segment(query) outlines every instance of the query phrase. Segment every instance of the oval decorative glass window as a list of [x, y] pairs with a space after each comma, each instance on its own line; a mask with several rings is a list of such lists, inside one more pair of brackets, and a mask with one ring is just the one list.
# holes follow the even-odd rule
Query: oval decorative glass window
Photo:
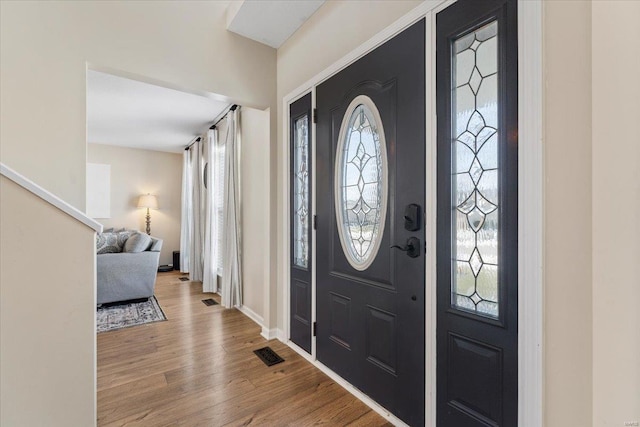
[[384, 228], [387, 205], [387, 166], [386, 143], [381, 119], [377, 108], [369, 97], [361, 95], [353, 100], [347, 109], [341, 125], [337, 147], [335, 170], [335, 203], [337, 226], [342, 248], [350, 265], [361, 272], [369, 267], [377, 255]]

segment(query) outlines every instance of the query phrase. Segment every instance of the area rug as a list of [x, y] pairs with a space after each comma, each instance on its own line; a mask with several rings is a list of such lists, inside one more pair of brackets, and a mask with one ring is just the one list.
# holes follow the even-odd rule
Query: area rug
[[140, 302], [133, 302], [116, 305], [111, 305], [98, 307], [96, 313], [97, 333], [104, 332], [161, 321], [167, 320], [154, 295], [147, 300]]

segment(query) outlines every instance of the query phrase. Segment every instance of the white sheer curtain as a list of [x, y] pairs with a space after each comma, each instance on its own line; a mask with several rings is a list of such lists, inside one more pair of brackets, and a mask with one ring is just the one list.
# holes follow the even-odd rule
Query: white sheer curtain
[[191, 153], [190, 157], [191, 161], [191, 200], [192, 204], [190, 249], [189, 256], [189, 279], [192, 281], [202, 281], [203, 277], [204, 246], [205, 228], [205, 206], [204, 199], [205, 194], [203, 182], [203, 165], [202, 158], [204, 142], [202, 138], [194, 143], [190, 149]]
[[213, 259], [218, 276], [222, 278], [223, 268], [223, 248], [224, 226], [224, 199], [225, 177], [225, 151], [226, 133], [221, 139], [219, 130], [216, 130], [216, 142], [213, 161], [212, 178], [214, 179], [213, 192], [213, 199], [214, 219], [216, 224], [215, 233], [211, 235], [217, 249]]
[[241, 261], [240, 184], [239, 178], [240, 138], [238, 120], [238, 110], [227, 113], [224, 125], [219, 127], [220, 138], [224, 137], [225, 163], [224, 175], [225, 179], [224, 192], [224, 221], [222, 245], [223, 254], [222, 295], [222, 305], [226, 307], [238, 306], [242, 305]]
[[192, 225], [191, 223], [192, 215], [192, 206], [191, 179], [192, 175], [191, 166], [191, 150], [187, 149], [183, 154], [182, 188], [181, 201], [181, 225], [180, 248], [180, 271], [188, 274], [190, 266], [190, 258]]
[[[239, 165], [240, 153], [239, 110], [231, 111], [218, 125], [217, 129], [209, 130], [206, 136], [195, 142], [184, 154], [183, 179], [181, 239], [181, 271], [188, 272], [190, 280], [203, 282], [203, 292], [218, 292], [218, 276], [222, 277], [221, 284], [222, 305], [226, 307], [238, 306], [242, 304], [241, 261], [241, 218]], [[205, 165], [207, 170], [206, 177], [204, 173]]]
[[218, 292], [218, 270], [216, 262], [220, 250], [218, 244], [217, 237], [219, 233], [215, 204], [216, 197], [215, 193], [217, 176], [216, 171], [216, 159], [219, 149], [217, 141], [217, 131], [214, 129], [208, 131], [206, 139], [205, 162], [207, 172], [204, 178], [206, 183], [205, 204], [205, 228], [203, 261], [203, 292]]

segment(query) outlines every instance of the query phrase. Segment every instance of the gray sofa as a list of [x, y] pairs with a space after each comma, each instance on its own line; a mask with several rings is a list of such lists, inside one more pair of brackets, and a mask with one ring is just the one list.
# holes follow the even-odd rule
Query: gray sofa
[[163, 241], [152, 237], [152, 243], [148, 250], [137, 253], [122, 252], [118, 253], [108, 253], [96, 255], [97, 261], [97, 303], [99, 304], [136, 299], [147, 298], [153, 296], [160, 253]]

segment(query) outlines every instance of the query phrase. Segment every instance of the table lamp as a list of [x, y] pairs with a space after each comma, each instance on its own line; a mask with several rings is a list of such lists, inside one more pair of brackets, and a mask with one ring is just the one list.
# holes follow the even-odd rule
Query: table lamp
[[147, 194], [145, 195], [141, 195], [139, 199], [138, 206], [140, 208], [147, 208], [146, 217], [146, 233], [150, 236], [150, 209], [158, 209], [158, 205], [156, 195]]

